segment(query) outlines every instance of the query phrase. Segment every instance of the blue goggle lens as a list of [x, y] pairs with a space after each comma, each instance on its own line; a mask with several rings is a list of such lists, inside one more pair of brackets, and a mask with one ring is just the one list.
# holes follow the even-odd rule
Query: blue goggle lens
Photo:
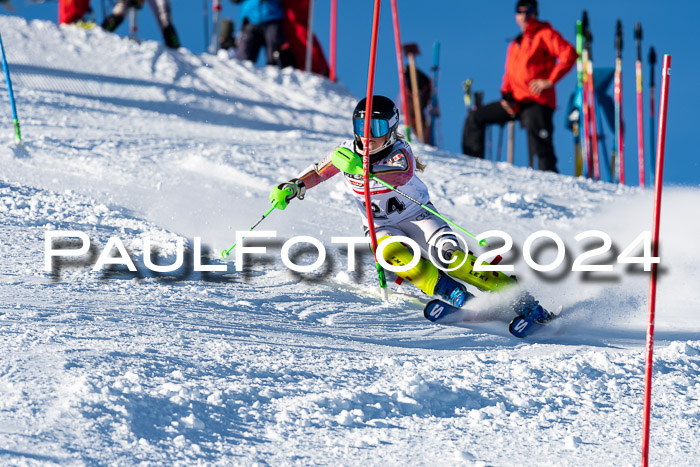
[[[370, 124], [370, 132], [373, 137], [380, 137], [384, 136], [388, 134], [390, 130], [389, 122], [387, 120], [377, 119], [371, 119]], [[360, 137], [364, 137], [365, 119], [363, 118], [353, 119], [354, 133]]]

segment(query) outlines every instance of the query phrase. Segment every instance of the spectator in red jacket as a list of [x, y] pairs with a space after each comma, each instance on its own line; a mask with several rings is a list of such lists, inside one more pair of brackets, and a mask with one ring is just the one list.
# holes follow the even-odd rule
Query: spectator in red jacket
[[70, 24], [80, 22], [90, 11], [90, 0], [58, 0], [58, 24]]
[[546, 22], [538, 21], [537, 0], [518, 0], [516, 6], [515, 19], [522, 32], [512, 41], [508, 47], [500, 101], [487, 104], [471, 111], [465, 121], [463, 139], [463, 152], [469, 156], [484, 158], [485, 128], [487, 124], [502, 124], [514, 119], [520, 119], [522, 126], [527, 129], [529, 153], [532, 161], [537, 156], [539, 169], [557, 172], [556, 164], [557, 160], [552, 143], [553, 115], [556, 105], [555, 84], [574, 66], [577, 56], [576, 49]]

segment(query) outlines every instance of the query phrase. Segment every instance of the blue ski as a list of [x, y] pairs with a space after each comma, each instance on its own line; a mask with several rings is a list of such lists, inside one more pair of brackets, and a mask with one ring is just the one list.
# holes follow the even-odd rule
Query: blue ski
[[549, 313], [550, 318], [543, 322], [535, 321], [531, 316], [525, 315], [520, 315], [512, 320], [509, 326], [509, 330], [512, 335], [519, 338], [523, 338], [531, 335], [547, 325], [546, 324], [557, 317], [561, 312], [562, 308], [561, 306], [553, 313]]
[[514, 336], [519, 338], [523, 338], [530, 335], [538, 330], [542, 325], [537, 323], [529, 317], [524, 315], [519, 315], [510, 322], [509, 329], [510, 333]]
[[453, 314], [461, 310], [461, 309], [453, 306], [443, 301], [435, 299], [425, 305], [424, 312], [425, 318], [432, 322], [438, 322], [442, 321], [445, 317]]

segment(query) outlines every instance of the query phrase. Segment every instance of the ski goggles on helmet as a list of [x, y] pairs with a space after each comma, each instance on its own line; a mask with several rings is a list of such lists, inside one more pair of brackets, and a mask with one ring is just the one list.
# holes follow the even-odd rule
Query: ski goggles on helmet
[[[370, 132], [373, 137], [379, 137], [386, 136], [390, 131], [398, 122], [395, 116], [390, 120], [378, 119], [374, 118], [370, 120]], [[364, 137], [365, 122], [365, 118], [358, 118], [353, 120], [354, 132], [358, 137]]]

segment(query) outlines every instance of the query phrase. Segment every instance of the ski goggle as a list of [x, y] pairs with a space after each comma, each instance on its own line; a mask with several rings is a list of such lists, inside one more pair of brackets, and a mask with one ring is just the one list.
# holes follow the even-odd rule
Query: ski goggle
[[[370, 119], [370, 132], [373, 138], [386, 136], [397, 122], [395, 116], [390, 121], [379, 119]], [[365, 122], [365, 118], [358, 118], [353, 120], [354, 132], [358, 137], [364, 137]]]

